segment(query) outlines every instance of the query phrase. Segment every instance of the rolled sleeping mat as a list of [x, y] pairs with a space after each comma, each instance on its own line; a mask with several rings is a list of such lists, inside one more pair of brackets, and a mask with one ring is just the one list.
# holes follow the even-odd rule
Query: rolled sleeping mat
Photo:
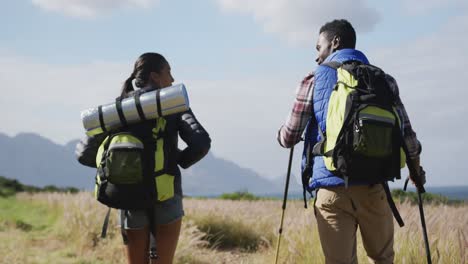
[[178, 84], [169, 87], [148, 92], [142, 93], [135, 93], [134, 97], [125, 98], [121, 100], [117, 99], [114, 103], [111, 103], [92, 108], [87, 109], [81, 112], [81, 118], [87, 135], [92, 136], [130, 124], [137, 123], [146, 120], [169, 115], [185, 111], [189, 109], [189, 101], [187, 92], [184, 84]]

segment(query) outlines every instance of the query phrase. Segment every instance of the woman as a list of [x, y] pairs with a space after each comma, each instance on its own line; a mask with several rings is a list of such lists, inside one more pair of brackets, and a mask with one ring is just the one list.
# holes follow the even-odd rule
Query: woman
[[[164, 176], [171, 182], [172, 194], [170, 198], [164, 197], [163, 201], [156, 202], [152, 215], [145, 210], [121, 210], [121, 224], [129, 263], [148, 263], [149, 257], [149, 231], [155, 236], [158, 258], [156, 263], [172, 263], [180, 232], [182, 218], [184, 214], [182, 202], [181, 174], [178, 166], [188, 168], [206, 155], [210, 147], [211, 140], [208, 134], [196, 119], [192, 110], [146, 122], [161, 122], [165, 124], [162, 135], [164, 142], [162, 149], [157, 149], [164, 152]], [[144, 53], [136, 61], [131, 75], [124, 83], [121, 94], [122, 97], [132, 96], [135, 90], [149, 91], [164, 88], [172, 85], [174, 79], [171, 74], [170, 65], [162, 55], [155, 53]], [[188, 147], [182, 150], [178, 150], [178, 139], [179, 135]]]

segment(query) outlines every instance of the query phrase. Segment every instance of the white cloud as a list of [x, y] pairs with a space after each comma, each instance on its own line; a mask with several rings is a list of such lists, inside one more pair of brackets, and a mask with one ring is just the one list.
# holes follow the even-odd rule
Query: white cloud
[[468, 2], [465, 0], [425, 0], [423, 4], [420, 0], [402, 0], [401, 3], [402, 12], [411, 15], [422, 15], [427, 14], [433, 12], [437, 12], [441, 10], [445, 10], [449, 8], [454, 8], [458, 9], [463, 8], [468, 8]]
[[64, 14], [64, 15], [82, 18], [90, 18], [95, 17], [101, 13], [102, 13], [121, 8], [133, 7], [136, 8], [148, 8], [160, 2], [157, 0], [69, 0], [65, 1], [61, 0], [32, 0], [33, 4], [43, 9], [60, 13]]
[[468, 94], [465, 83], [468, 53], [468, 37], [465, 33], [465, 29], [468, 28], [468, 14], [453, 17], [437, 31], [413, 41], [403, 43], [398, 46], [380, 48], [369, 52], [371, 62], [381, 67], [396, 78], [399, 84], [402, 97], [408, 111], [414, 127], [423, 145], [423, 164], [431, 176], [438, 176], [430, 180], [432, 184], [445, 185], [459, 183], [461, 178], [465, 178], [464, 173], [468, 168], [465, 159], [468, 146], [468, 126], [465, 121], [468, 115], [468, 109], [466, 101]]
[[96, 62], [80, 65], [51, 65], [16, 56], [1, 53], [0, 60], [0, 83], [2, 83], [2, 95], [0, 99], [0, 105], [3, 113], [9, 113], [0, 116], [3, 132], [13, 135], [19, 132], [35, 132], [43, 135], [58, 143], [63, 143], [82, 136], [84, 131], [80, 119], [80, 110], [107, 102], [118, 96], [121, 85], [131, 70], [131, 65], [118, 64], [114, 63]]
[[[463, 76], [466, 75], [465, 69], [468, 64], [466, 60], [468, 53], [466, 46], [468, 46], [468, 37], [465, 33], [465, 29], [468, 28], [468, 15], [464, 15], [451, 18], [448, 22], [437, 31], [425, 36], [410, 42], [404, 42], [397, 46], [389, 47], [381, 47], [370, 52], [373, 62], [379, 65], [384, 65], [385, 69], [391, 73], [393, 73], [403, 88], [402, 92], [416, 102], [434, 103], [433, 107], [440, 108], [440, 110], [457, 109], [462, 105], [468, 93], [468, 89], [463, 89]], [[437, 114], [434, 110], [426, 114]], [[457, 111], [443, 111], [448, 113]], [[446, 100], [444, 104], [436, 104], [443, 102]], [[420, 105], [426, 108], [427, 105]]]
[[254, 17], [256, 21], [262, 25], [265, 31], [273, 33], [285, 38], [292, 43], [302, 45], [310, 45], [324, 21], [330, 21], [334, 19], [344, 18], [349, 20], [353, 25], [358, 33], [368, 32], [372, 30], [380, 18], [376, 10], [368, 6], [366, 1], [362, 0], [351, 1], [343, 0], [330, 0], [326, 1], [312, 0], [294, 0], [296, 1], [284, 0], [271, 1], [265, 0], [216, 0], [223, 10], [250, 14]]

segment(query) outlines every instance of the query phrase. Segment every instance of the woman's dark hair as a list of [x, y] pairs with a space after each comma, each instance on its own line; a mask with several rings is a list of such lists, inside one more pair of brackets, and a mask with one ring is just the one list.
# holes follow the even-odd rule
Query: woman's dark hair
[[151, 72], [161, 72], [161, 71], [167, 63], [167, 60], [161, 55], [157, 53], [144, 53], [136, 60], [133, 71], [129, 78], [125, 81], [122, 88], [121, 95], [123, 97], [127, 96], [127, 94], [134, 90], [132, 83], [132, 80], [135, 79], [135, 83], [137, 87], [145, 87], [148, 83], [149, 78]]
[[354, 29], [350, 22], [344, 19], [339, 20], [334, 20], [323, 25], [320, 29], [320, 33], [326, 32], [325, 33], [327, 40], [331, 42], [335, 36], [340, 37], [340, 45], [339, 49], [348, 48], [355, 48], [356, 42], [356, 34]]

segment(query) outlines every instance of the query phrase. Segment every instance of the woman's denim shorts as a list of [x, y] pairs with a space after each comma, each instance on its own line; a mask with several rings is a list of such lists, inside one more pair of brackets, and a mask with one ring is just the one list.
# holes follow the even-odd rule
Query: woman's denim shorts
[[[160, 225], [169, 224], [183, 217], [184, 215], [182, 199], [182, 196], [178, 195], [173, 196], [175, 197], [169, 199], [165, 201], [156, 203], [153, 213], [154, 225]], [[120, 210], [120, 224], [123, 229], [141, 229], [149, 226], [149, 221], [148, 212], [144, 210]]]

